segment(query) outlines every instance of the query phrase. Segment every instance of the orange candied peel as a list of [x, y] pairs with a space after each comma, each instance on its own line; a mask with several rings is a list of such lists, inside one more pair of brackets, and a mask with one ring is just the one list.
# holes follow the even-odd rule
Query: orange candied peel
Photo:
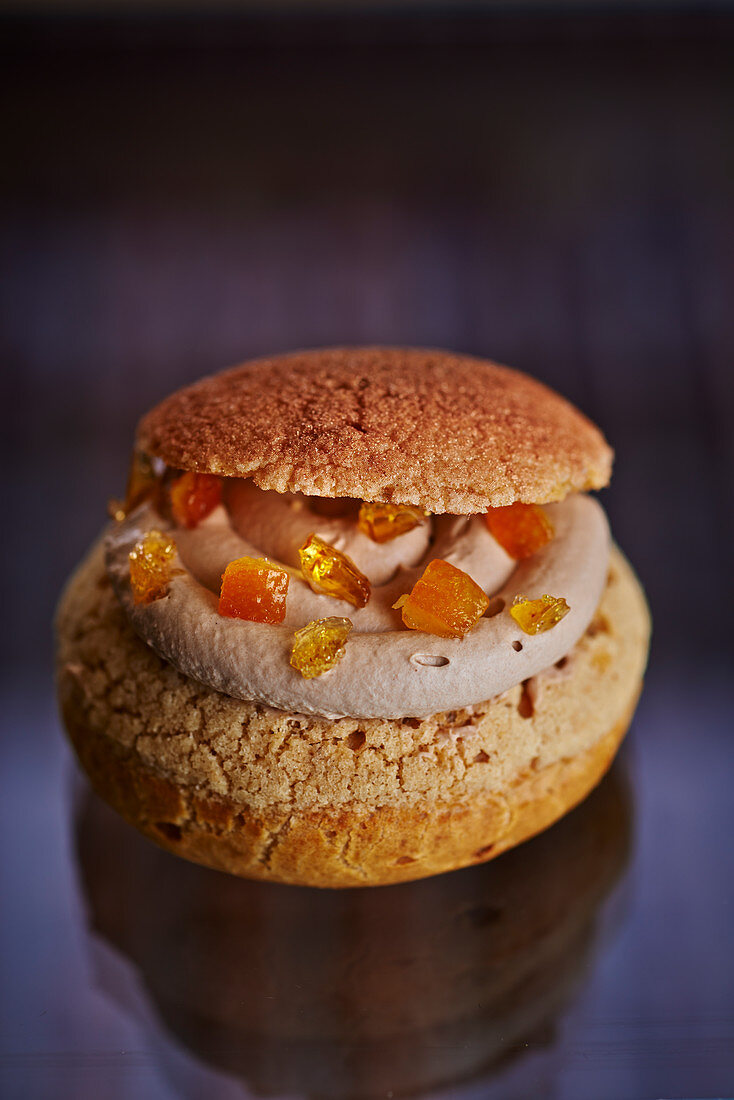
[[143, 451], [134, 451], [131, 459], [124, 501], [114, 499], [109, 501], [108, 510], [109, 516], [120, 523], [132, 511], [145, 500], [156, 496], [161, 484], [160, 478], [156, 472], [153, 459]]
[[172, 482], [170, 489], [171, 512], [176, 523], [189, 529], [193, 529], [214, 510], [221, 500], [221, 479], [215, 475], [186, 472]]
[[404, 625], [410, 629], [418, 630], [444, 637], [462, 637], [473, 628], [489, 606], [489, 600], [485, 593], [467, 573], [448, 562], [440, 559], [435, 559], [430, 562], [410, 593], [400, 598], [394, 606], [401, 608]]
[[313, 621], [295, 632], [290, 661], [291, 666], [301, 673], [303, 677], [308, 679], [317, 677], [328, 671], [343, 658], [347, 639], [353, 625], [349, 618], [331, 617]]
[[218, 609], [220, 615], [261, 623], [274, 624], [281, 623], [285, 617], [289, 575], [287, 571], [265, 560], [245, 556], [231, 562], [227, 565], [222, 578], [221, 591]]
[[426, 514], [423, 509], [408, 505], [397, 505], [375, 502], [363, 502], [360, 508], [358, 519], [358, 528], [373, 541], [380, 544], [390, 541], [412, 530], [425, 520]]
[[510, 557], [516, 560], [526, 559], [534, 554], [549, 542], [554, 537], [554, 529], [544, 510], [539, 505], [518, 503], [490, 509], [485, 515], [486, 525], [494, 538]]
[[357, 608], [364, 608], [370, 597], [371, 587], [368, 579], [348, 556], [342, 553], [315, 534], [310, 534], [305, 542], [299, 549], [299, 553], [303, 575], [313, 590], [349, 602]]
[[149, 604], [165, 596], [173, 573], [171, 565], [176, 553], [176, 548], [174, 540], [157, 530], [151, 530], [139, 541], [129, 553], [131, 587], [135, 604]]
[[530, 599], [520, 595], [516, 596], [510, 608], [510, 614], [524, 632], [529, 635], [534, 635], [548, 631], [560, 622], [570, 610], [568, 603], [563, 597], [553, 597], [546, 594], [537, 599]]

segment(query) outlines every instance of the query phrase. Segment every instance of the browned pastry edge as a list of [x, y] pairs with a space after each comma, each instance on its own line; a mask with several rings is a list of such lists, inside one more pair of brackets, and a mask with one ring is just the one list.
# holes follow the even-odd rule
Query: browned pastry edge
[[141, 763], [139, 758], [105, 735], [89, 731], [71, 693], [64, 693], [62, 700], [63, 717], [81, 763], [98, 794], [135, 827], [166, 850], [199, 863], [248, 878], [332, 888], [388, 884], [412, 880], [486, 861], [546, 828], [584, 798], [606, 772], [629, 725], [638, 696], [623, 717], [590, 749], [537, 771], [527, 770], [503, 793], [482, 793], [461, 804], [425, 803], [421, 808], [384, 806], [371, 811], [342, 808], [336, 811], [249, 813], [226, 798], [201, 797], [194, 789], [178, 787]]
[[135, 637], [110, 589], [98, 543], [69, 583], [59, 607], [58, 685], [63, 713], [82, 763], [100, 794], [142, 831], [185, 857], [248, 877], [326, 886], [381, 884], [418, 878], [484, 860], [549, 825], [584, 796], [603, 773], [625, 731], [643, 680], [650, 621], [641, 588], [621, 553], [613, 548], [605, 593], [587, 632], [569, 655], [536, 680], [470, 711], [399, 721], [307, 718], [232, 699], [183, 677]]
[[137, 447], [176, 467], [228, 476], [249, 477], [261, 488], [323, 496], [341, 496], [415, 504], [437, 513], [469, 514], [518, 501], [541, 503], [563, 499], [568, 493], [604, 487], [610, 478], [612, 452], [598, 429], [565, 399], [529, 376], [488, 361], [437, 350], [371, 347], [322, 349], [249, 362], [202, 380], [171, 395], [144, 417], [138, 431]]

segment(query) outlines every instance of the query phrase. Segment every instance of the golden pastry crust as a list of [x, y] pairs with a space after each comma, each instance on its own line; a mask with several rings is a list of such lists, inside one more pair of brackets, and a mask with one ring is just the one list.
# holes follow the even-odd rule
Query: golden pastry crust
[[549, 825], [585, 796], [606, 770], [629, 723], [643, 678], [650, 620], [639, 584], [622, 555], [614, 550], [608, 585], [592, 625], [561, 666], [480, 706], [420, 719], [336, 721], [290, 714], [229, 698], [186, 678], [148, 649], [132, 632], [111, 590], [97, 545], [69, 584], [59, 609], [59, 690], [64, 717], [78, 756], [98, 792], [143, 833], [184, 857], [247, 877], [330, 887], [383, 884], [413, 879], [486, 860]]
[[250, 477], [261, 488], [419, 505], [434, 513], [470, 514], [514, 502], [543, 503], [562, 499], [570, 492], [601, 488], [609, 481], [613, 453], [597, 428], [567, 401], [527, 375], [487, 361], [442, 351], [384, 348], [335, 348], [257, 360], [210, 377], [171, 395], [141, 420], [136, 445], [172, 466], [227, 476]]

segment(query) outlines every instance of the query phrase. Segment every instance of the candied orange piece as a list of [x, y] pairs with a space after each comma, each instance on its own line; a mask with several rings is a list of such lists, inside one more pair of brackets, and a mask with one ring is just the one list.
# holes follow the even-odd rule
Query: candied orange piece
[[368, 578], [361, 572], [350, 558], [327, 543], [315, 534], [311, 534], [299, 549], [302, 571], [306, 580], [314, 591], [321, 592], [349, 602], [358, 608], [364, 607], [369, 600], [371, 588]]
[[331, 617], [310, 622], [295, 633], [290, 662], [291, 666], [300, 672], [304, 678], [313, 678], [321, 675], [330, 669], [344, 656], [346, 642], [353, 625], [349, 618]]
[[491, 534], [509, 556], [516, 560], [520, 560], [530, 557], [548, 543], [554, 537], [554, 529], [546, 514], [540, 506], [533, 504], [515, 503], [509, 506], [490, 509], [485, 515], [485, 522]]
[[132, 456], [128, 476], [125, 498], [124, 502], [116, 499], [110, 500], [108, 504], [108, 514], [117, 521], [121, 521], [143, 501], [156, 495], [160, 487], [160, 479], [156, 473], [152, 458], [141, 451], [135, 451]]
[[565, 599], [561, 597], [553, 597], [546, 594], [537, 599], [530, 599], [520, 595], [516, 596], [509, 610], [512, 617], [526, 634], [534, 635], [548, 631], [560, 622], [571, 609]]
[[406, 627], [445, 637], [461, 637], [474, 627], [489, 606], [489, 600], [485, 593], [466, 572], [439, 558], [430, 562], [410, 593], [400, 598], [394, 606], [401, 608], [403, 621]]
[[408, 505], [395, 505], [380, 503], [364, 502], [359, 509], [358, 528], [374, 542], [381, 544], [407, 533], [424, 521], [426, 514], [422, 509]]
[[286, 599], [290, 576], [287, 571], [265, 560], [245, 556], [228, 563], [223, 575], [218, 610], [220, 615], [261, 623], [274, 624], [282, 622], [286, 612]]
[[174, 540], [157, 530], [150, 530], [135, 546], [129, 553], [130, 579], [134, 602], [139, 605], [151, 603], [165, 596], [173, 573], [171, 564], [175, 556], [176, 549]]
[[186, 472], [174, 481], [170, 488], [171, 511], [174, 519], [179, 525], [190, 529], [194, 528], [214, 510], [221, 500], [221, 479], [215, 475]]

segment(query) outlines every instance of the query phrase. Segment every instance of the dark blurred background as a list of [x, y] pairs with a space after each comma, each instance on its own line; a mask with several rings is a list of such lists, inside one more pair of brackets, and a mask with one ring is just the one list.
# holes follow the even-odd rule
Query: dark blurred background
[[259, 353], [345, 342], [431, 345], [486, 355], [528, 371], [561, 390], [601, 425], [618, 451], [614, 483], [604, 497], [620, 541], [643, 576], [656, 615], [658, 659], [714, 654], [732, 636], [727, 615], [716, 610], [727, 586], [732, 534], [734, 292], [734, 18], [720, 13], [461, 13], [301, 15], [279, 9], [271, 16], [8, 19], [2, 39], [2, 373], [13, 516], [44, 516], [45, 538], [29, 540], [24, 522], [8, 523], [5, 541], [12, 569], [34, 581], [9, 588], [7, 658], [32, 663], [49, 648], [49, 615], [61, 582], [103, 520], [106, 498], [121, 488], [136, 420], [156, 399], [202, 374]]
[[[728, 5], [310, 5], [263, 8], [187, 5], [6, 8], [1, 17], [0, 271], [2, 403], [6, 509], [3, 527], [3, 683], [7, 886], [14, 899], [2, 941], [16, 998], [5, 1010], [9, 1096], [73, 1095], [37, 1068], [50, 1051], [78, 1050], [89, 1074], [74, 1079], [77, 1097], [95, 1077], [88, 1059], [90, 1027], [78, 1013], [37, 1026], [44, 996], [61, 1004], [60, 959], [69, 956], [75, 881], [62, 788], [69, 766], [52, 707], [51, 616], [61, 584], [105, 519], [106, 500], [122, 489], [135, 423], [150, 405], [186, 381], [253, 355], [340, 342], [432, 345], [483, 355], [517, 366], [557, 388], [601, 425], [618, 452], [613, 484], [603, 495], [616, 536], [639, 572], [651, 601], [655, 630], [648, 686], [632, 737], [639, 810], [637, 902], [627, 927], [627, 950], [600, 996], [606, 1026], [602, 1056], [583, 1012], [571, 1042], [583, 1063], [623, 1073], [584, 1093], [590, 1077], [558, 1077], [553, 1096], [725, 1095], [734, 1092], [732, 814], [724, 777], [734, 761], [731, 736], [734, 342], [734, 15]], [[122, 1063], [113, 1057], [105, 1095], [126, 1096]], [[119, 1021], [105, 1033], [107, 1046], [119, 1047]], [[47, 958], [53, 977], [44, 984], [39, 958]]]

